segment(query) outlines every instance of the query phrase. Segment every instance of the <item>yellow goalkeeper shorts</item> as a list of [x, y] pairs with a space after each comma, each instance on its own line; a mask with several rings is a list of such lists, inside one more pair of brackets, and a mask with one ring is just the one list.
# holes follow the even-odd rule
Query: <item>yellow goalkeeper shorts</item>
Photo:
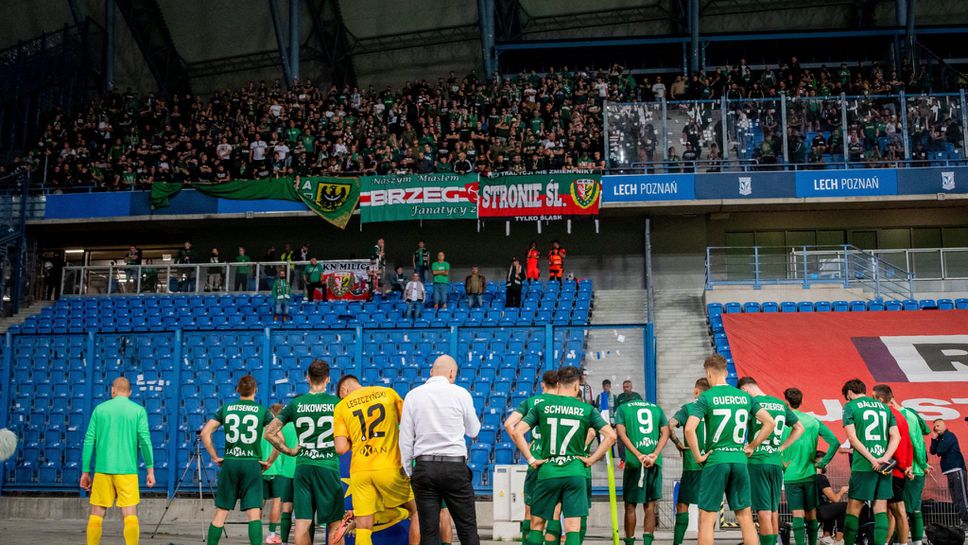
[[137, 505], [140, 501], [138, 474], [112, 474], [94, 473], [90, 501], [91, 505], [108, 508], [113, 507], [117, 499], [117, 507], [128, 507]]

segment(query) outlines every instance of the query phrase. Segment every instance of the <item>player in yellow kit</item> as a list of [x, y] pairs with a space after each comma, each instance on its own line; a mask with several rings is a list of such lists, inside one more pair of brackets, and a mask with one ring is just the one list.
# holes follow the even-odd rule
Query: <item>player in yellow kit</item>
[[403, 400], [392, 388], [373, 386], [363, 387], [355, 376], [345, 374], [337, 384], [337, 393], [341, 399], [334, 412], [334, 425], [335, 447], [338, 454], [351, 453], [349, 492], [352, 496], [353, 512], [357, 545], [372, 545], [372, 534], [375, 514], [386, 509], [405, 508], [411, 515], [411, 543], [417, 538], [416, 506], [409, 480], [402, 471], [401, 458], [398, 441]]

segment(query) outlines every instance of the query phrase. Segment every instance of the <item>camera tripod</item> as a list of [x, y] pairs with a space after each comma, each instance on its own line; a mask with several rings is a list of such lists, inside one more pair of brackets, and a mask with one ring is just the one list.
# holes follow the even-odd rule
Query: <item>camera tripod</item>
[[[165, 508], [152, 533], [151, 538], [154, 539], [159, 529], [171, 506], [177, 497], [189, 473], [193, 471], [196, 472], [198, 487], [198, 500], [204, 500], [203, 483], [210, 491], [214, 490], [207, 468], [203, 468], [201, 454], [202, 446], [200, 437], [202, 433], [196, 429], [190, 457], [180, 477], [177, 482], [172, 495], [167, 502]], [[223, 528], [226, 537], [228, 537], [227, 531]], [[206, 536], [203, 530], [203, 541]], [[200, 510], [204, 510], [203, 506]]]

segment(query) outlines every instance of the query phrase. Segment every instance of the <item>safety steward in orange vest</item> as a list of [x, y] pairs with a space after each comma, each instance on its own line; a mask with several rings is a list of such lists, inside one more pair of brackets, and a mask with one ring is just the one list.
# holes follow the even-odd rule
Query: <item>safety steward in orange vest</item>
[[549, 279], [558, 281], [560, 283], [562, 279], [564, 264], [564, 260], [566, 253], [565, 249], [561, 248], [559, 243], [556, 239], [552, 244], [552, 248], [549, 252], [548, 256], [549, 262]]

